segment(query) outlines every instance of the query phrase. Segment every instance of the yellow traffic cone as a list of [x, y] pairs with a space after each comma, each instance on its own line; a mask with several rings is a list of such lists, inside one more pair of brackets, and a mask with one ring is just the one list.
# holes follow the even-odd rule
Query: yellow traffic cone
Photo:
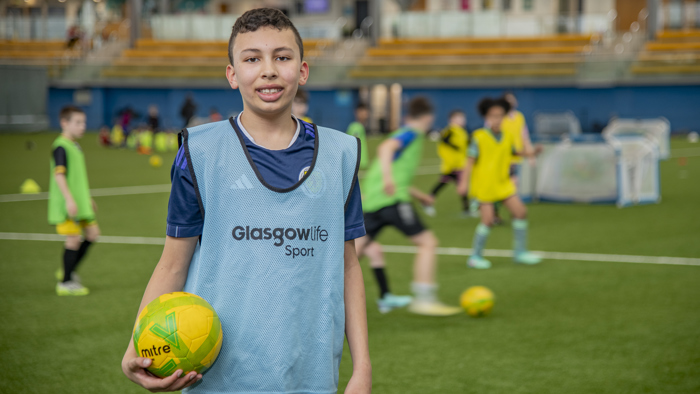
[[24, 181], [20, 187], [20, 190], [22, 194], [37, 194], [41, 192], [41, 187], [32, 179], [28, 179]]

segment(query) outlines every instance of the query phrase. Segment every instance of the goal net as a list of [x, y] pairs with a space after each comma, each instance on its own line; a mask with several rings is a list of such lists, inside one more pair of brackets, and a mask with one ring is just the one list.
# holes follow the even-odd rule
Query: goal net
[[603, 131], [603, 136], [610, 142], [631, 138], [644, 137], [654, 145], [658, 146], [659, 154], [659, 158], [663, 160], [668, 159], [670, 155], [670, 122], [665, 118], [662, 117], [653, 119], [613, 119]]

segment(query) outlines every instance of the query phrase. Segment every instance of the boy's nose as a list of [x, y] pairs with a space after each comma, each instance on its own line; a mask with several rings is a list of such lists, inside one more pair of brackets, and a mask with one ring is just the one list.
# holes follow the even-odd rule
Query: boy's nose
[[266, 62], [262, 72], [262, 76], [263, 78], [272, 79], [276, 78], [278, 75], [277, 71], [273, 64], [270, 62]]

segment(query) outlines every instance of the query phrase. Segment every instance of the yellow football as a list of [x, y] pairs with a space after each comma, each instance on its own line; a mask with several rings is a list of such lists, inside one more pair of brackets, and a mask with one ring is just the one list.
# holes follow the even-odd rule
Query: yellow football
[[138, 356], [151, 358], [153, 362], [148, 370], [155, 375], [161, 377], [169, 376], [178, 369], [182, 369], [184, 374], [194, 370], [201, 374], [211, 366], [217, 357], [221, 348], [223, 336], [220, 320], [213, 307], [202, 298], [194, 294], [183, 292], [175, 292], [162, 295], [147, 305], [139, 315], [133, 333], [134, 342]]
[[492, 310], [494, 303], [494, 295], [491, 290], [483, 286], [473, 286], [463, 292], [460, 298], [460, 304], [467, 314], [474, 317], [480, 317], [488, 315]]

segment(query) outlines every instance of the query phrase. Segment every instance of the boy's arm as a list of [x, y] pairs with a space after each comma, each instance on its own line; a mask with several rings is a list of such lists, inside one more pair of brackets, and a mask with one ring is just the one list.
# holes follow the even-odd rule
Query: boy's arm
[[57, 184], [64, 198], [68, 215], [71, 218], [77, 216], [78, 210], [77, 205], [74, 200], [68, 186], [65, 173], [55, 173], [54, 176]]
[[399, 140], [394, 138], [390, 138], [380, 144], [377, 152], [381, 167], [384, 184], [384, 190], [387, 195], [392, 196], [395, 192], [395, 186], [392, 174], [392, 164], [395, 153], [400, 149], [402, 142]]
[[[144, 293], [137, 316], [148, 303], [163, 294], [176, 291], [181, 291], [184, 287], [191, 259], [199, 237], [177, 238], [167, 236], [163, 253], [152, 275]], [[136, 352], [132, 337], [122, 361], [122, 370], [127, 377], [137, 384], [153, 392], [158, 391], [177, 391], [192, 384], [201, 379], [202, 375], [193, 371], [183, 377], [177, 378], [183, 372], [180, 368], [170, 376], [162, 379], [154, 376], [144, 369], [152, 362], [150, 358], [139, 357]]]
[[371, 393], [371, 367], [368, 343], [368, 335], [365, 292], [362, 272], [356, 253], [354, 240], [344, 242], [344, 268], [345, 326], [345, 330], [353, 364], [353, 373], [344, 393]]
[[423, 205], [433, 205], [435, 201], [435, 198], [431, 195], [425, 193], [419, 189], [414, 187], [410, 187], [409, 192], [412, 198], [419, 200]]
[[475, 163], [476, 158], [472, 157], [468, 157], [467, 161], [463, 170], [462, 175], [460, 178], [457, 190], [458, 194], [465, 196], [468, 191], [468, 187], [472, 169]]

